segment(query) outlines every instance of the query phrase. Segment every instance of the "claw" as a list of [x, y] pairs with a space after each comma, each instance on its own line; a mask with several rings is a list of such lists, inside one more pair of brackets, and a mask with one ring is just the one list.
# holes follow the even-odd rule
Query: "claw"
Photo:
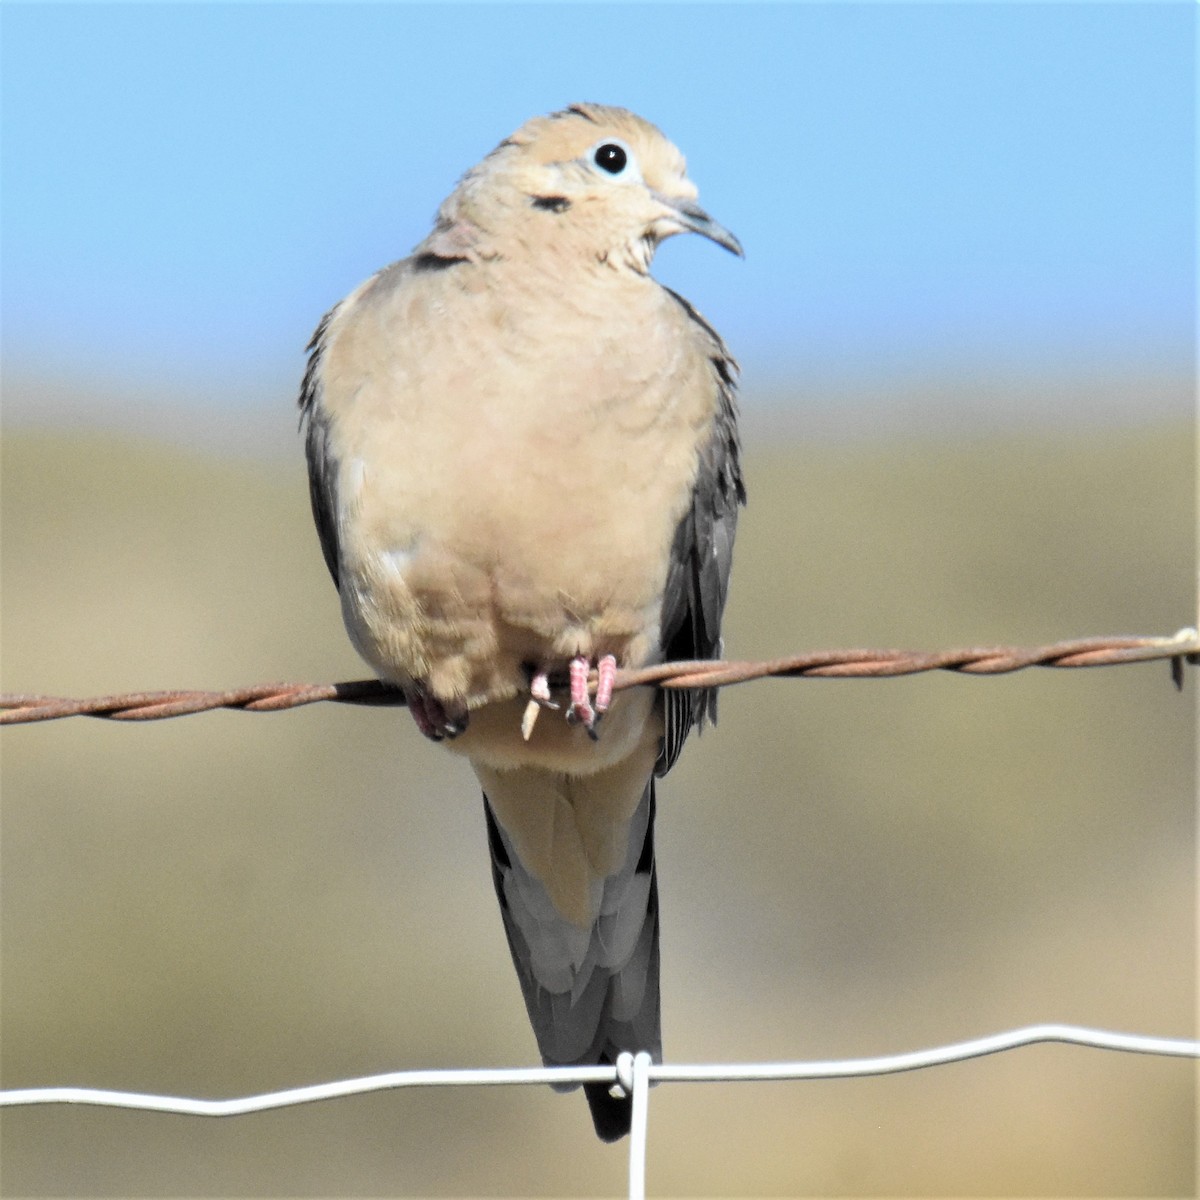
[[532, 734], [541, 706], [537, 697], [531, 697], [526, 706], [521, 720], [521, 731], [523, 740], [528, 742]]

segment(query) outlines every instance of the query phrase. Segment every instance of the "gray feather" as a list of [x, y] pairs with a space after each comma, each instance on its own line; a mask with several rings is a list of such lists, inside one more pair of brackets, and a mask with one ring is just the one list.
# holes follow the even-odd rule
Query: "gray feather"
[[[624, 866], [605, 880], [599, 913], [590, 930], [582, 930], [558, 916], [539, 882], [524, 869], [484, 795], [493, 878], [507, 939], [539, 1050], [545, 1065], [614, 1063], [622, 1049], [647, 1049], [656, 1060], [661, 1058], [658, 902], [653, 850], [654, 785], [650, 779], [630, 824], [629, 845]], [[597, 1131], [604, 1140], [615, 1140], [629, 1129], [629, 1098], [613, 1098], [604, 1085], [584, 1085]]]
[[[719, 335], [682, 296], [670, 293], [705, 333], [711, 344], [710, 360], [719, 402], [709, 437], [701, 447], [691, 499], [677, 527], [672, 545], [661, 618], [661, 639], [664, 660], [714, 659], [722, 655], [721, 623], [727, 595], [739, 506], [745, 503], [746, 495], [741, 471], [736, 400], [737, 365]], [[673, 766], [693, 725], [703, 726], [706, 720], [716, 721], [717, 697], [715, 689], [686, 691], [663, 690], [665, 736], [655, 773], [662, 776]]]
[[322, 318], [307, 347], [308, 358], [299, 399], [301, 429], [306, 428], [306, 451], [311, 505], [324, 559], [336, 586], [340, 587], [337, 512], [337, 466], [330, 442], [330, 418], [322, 403], [322, 362], [330, 322], [337, 310], [336, 306]]

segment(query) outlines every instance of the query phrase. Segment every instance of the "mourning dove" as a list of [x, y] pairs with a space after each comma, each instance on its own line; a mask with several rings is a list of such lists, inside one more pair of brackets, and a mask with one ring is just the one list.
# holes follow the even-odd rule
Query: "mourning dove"
[[[374, 274], [324, 317], [312, 338], [301, 398], [314, 517], [352, 644], [380, 677], [401, 687], [420, 731], [467, 756], [482, 786], [493, 876], [507, 938], [543, 1061], [548, 1065], [611, 1063], [624, 1050], [661, 1056], [658, 905], [653, 851], [654, 779], [672, 766], [691, 727], [715, 715], [715, 693], [636, 688], [612, 698], [613, 671], [661, 661], [717, 657], [738, 506], [744, 499], [736, 426], [735, 363], [720, 338], [688, 302], [649, 277], [650, 262], [661, 239], [691, 230], [740, 255], [737, 239], [700, 209], [681, 154], [654, 126], [625, 109], [581, 104], [528, 122], [462, 178], [413, 255]], [[599, 1137], [615, 1141], [630, 1127], [630, 1100], [619, 1088], [587, 1083], [585, 1089]]]

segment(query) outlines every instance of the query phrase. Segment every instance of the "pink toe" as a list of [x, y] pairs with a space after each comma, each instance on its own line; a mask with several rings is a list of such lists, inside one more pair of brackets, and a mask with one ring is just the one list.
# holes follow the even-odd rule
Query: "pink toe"
[[586, 657], [578, 656], [571, 660], [569, 667], [571, 706], [570, 711], [574, 719], [590, 729], [595, 722], [595, 712], [589, 699], [588, 680], [590, 664]]
[[532, 698], [542, 703], [549, 703], [551, 697], [548, 674], [547, 670], [541, 670], [536, 674], [531, 682], [530, 691]]
[[610, 707], [616, 674], [616, 661], [614, 656], [610, 654], [601, 658], [597, 664], [598, 678], [595, 706], [597, 713], [604, 713]]

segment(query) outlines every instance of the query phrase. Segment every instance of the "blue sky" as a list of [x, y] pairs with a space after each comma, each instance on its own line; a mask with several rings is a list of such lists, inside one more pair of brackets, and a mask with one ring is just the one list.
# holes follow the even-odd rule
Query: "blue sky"
[[48, 376], [110, 392], [155, 390], [167, 402], [291, 404], [308, 334], [322, 312], [370, 272], [411, 249], [461, 172], [529, 116], [582, 98], [626, 105], [654, 121], [684, 150], [706, 206], [744, 241], [744, 264], [698, 238], [676, 238], [661, 250], [655, 273], [695, 301], [742, 359], [747, 386], [787, 377], [816, 394], [966, 371], [1001, 376], [1075, 372], [1164, 375], [1190, 366], [1195, 322], [1195, 10], [1193, 3], [416, 5], [394, 4], [5, 4], [0, 7], [3, 94], [0, 292], [5, 382]]

